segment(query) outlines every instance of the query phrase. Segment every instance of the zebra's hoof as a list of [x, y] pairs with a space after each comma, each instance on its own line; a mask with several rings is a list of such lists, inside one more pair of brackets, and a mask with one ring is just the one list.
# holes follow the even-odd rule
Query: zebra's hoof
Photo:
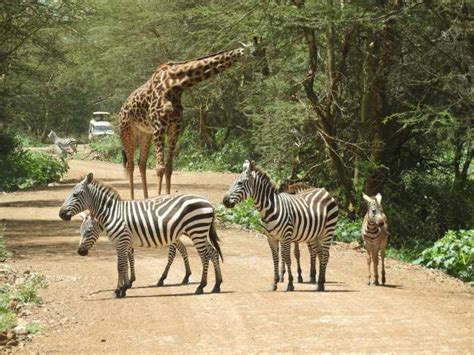
[[211, 293], [220, 293], [221, 289], [220, 290], [220, 286], [216, 285], [212, 290]]
[[183, 284], [187, 284], [189, 283], [189, 279], [190, 275], [187, 275], [183, 278], [182, 283]]
[[122, 288], [118, 289], [116, 289], [113, 293], [112, 297], [115, 299], [118, 298], [122, 298], [126, 296], [126, 291]]
[[160, 279], [157, 284], [157, 287], [162, 287], [164, 284], [164, 279]]
[[377, 280], [375, 280], [374, 284], [375, 286], [379, 286], [379, 281]]
[[287, 288], [287, 292], [289, 292], [294, 291], [294, 287], [293, 284], [288, 284]]
[[277, 285], [275, 284], [271, 284], [270, 289], [270, 291], [276, 291], [277, 289]]
[[301, 275], [299, 275], [297, 279], [298, 283], [303, 283], [303, 279]]
[[320, 292], [324, 292], [325, 291], [325, 287], [324, 284], [318, 284], [316, 291]]
[[310, 277], [310, 282], [309, 280], [310, 284], [316, 284], [316, 278], [314, 277]]
[[201, 294], [203, 294], [203, 288], [202, 287], [198, 287], [195, 292], [196, 295]]

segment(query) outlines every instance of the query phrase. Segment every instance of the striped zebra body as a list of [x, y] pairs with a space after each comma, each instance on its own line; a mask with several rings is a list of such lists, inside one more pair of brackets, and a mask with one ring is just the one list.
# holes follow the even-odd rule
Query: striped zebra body
[[77, 151], [77, 140], [74, 138], [59, 138], [55, 132], [52, 129], [48, 135], [48, 136], [55, 145], [60, 149], [63, 154], [67, 154], [67, 148], [70, 147], [75, 154]]
[[381, 275], [382, 277], [382, 285], [384, 285], [386, 281], [384, 259], [385, 261], [385, 250], [387, 246], [389, 234], [388, 227], [387, 218], [383, 211], [381, 204], [382, 195], [378, 194], [374, 197], [370, 197], [363, 193], [363, 199], [367, 202], [368, 210], [364, 217], [361, 229], [365, 247], [367, 251], [368, 277], [368, 284], [370, 285], [372, 281], [371, 270], [371, 263], [373, 263], [374, 279], [374, 284], [379, 286], [378, 261], [380, 252], [382, 267]]
[[260, 213], [262, 224], [266, 232], [268, 242], [271, 249], [274, 265], [274, 277], [272, 289], [276, 290], [279, 279], [278, 270], [278, 243], [281, 242], [283, 258], [288, 270], [288, 291], [294, 290], [291, 268], [290, 246], [292, 242], [301, 243], [307, 243], [312, 252], [318, 254], [320, 262], [320, 271], [317, 290], [324, 291], [325, 272], [329, 256], [329, 249], [337, 222], [338, 210], [337, 204], [325, 189], [317, 188], [297, 194], [279, 193], [276, 187], [266, 173], [251, 162], [245, 161], [244, 170], [229, 189], [223, 200], [224, 206], [232, 208], [236, 204], [250, 197], [254, 200], [255, 206]]
[[[86, 256], [97, 240], [104, 229], [100, 225], [90, 214], [87, 215], [82, 212], [79, 214], [83, 220], [80, 229], [80, 234], [81, 236], [78, 250], [78, 254], [82, 256]], [[163, 286], [165, 280], [176, 255], [176, 251], [177, 249], [183, 259], [186, 272], [182, 284], [188, 284], [191, 271], [186, 247], [178, 238], [174, 243], [169, 246], [168, 255], [168, 262], [163, 273], [156, 286]], [[134, 265], [134, 249], [131, 247], [128, 257], [130, 268], [130, 287], [136, 279]]]
[[[278, 188], [279, 193], [297, 194], [311, 190], [316, 188], [306, 183], [295, 183], [293, 184], [288, 184], [280, 185], [279, 190]], [[308, 244], [308, 248], [310, 255], [310, 283], [315, 285], [316, 281], [316, 253], [312, 251], [311, 247]], [[296, 260], [297, 266], [297, 279], [298, 283], [302, 283], [303, 281], [301, 264], [300, 259], [300, 255], [299, 243], [294, 242], [294, 255]], [[283, 248], [281, 248], [281, 268], [279, 282], [284, 282], [284, 275], [286, 271], [285, 263], [283, 261]]]
[[203, 289], [207, 284], [207, 276], [209, 261], [213, 261], [216, 277], [216, 282], [212, 292], [220, 292], [220, 285], [222, 281], [219, 262], [220, 249], [214, 225], [214, 211], [212, 205], [203, 197], [191, 194], [160, 197], [156, 199], [133, 201], [122, 200], [119, 194], [112, 188], [94, 179], [91, 172], [84, 180], [76, 185], [60, 209], [59, 216], [64, 220], [70, 220], [72, 216], [88, 209], [91, 214], [104, 229], [110, 240], [115, 245], [117, 253], [119, 274], [117, 288], [114, 293], [115, 297], [124, 297], [127, 289], [131, 286], [128, 274], [128, 252], [135, 247], [164, 247], [173, 244], [183, 234], [189, 236], [196, 248], [203, 264], [203, 271], [201, 281], [196, 291], [197, 295], [203, 293]]

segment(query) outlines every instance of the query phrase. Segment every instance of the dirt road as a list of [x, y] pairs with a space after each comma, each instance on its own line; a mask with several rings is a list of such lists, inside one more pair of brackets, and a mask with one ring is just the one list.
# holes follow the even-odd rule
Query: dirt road
[[[38, 320], [48, 327], [24, 347], [13, 351], [70, 353], [75, 352], [155, 352], [159, 351], [202, 352], [238, 351], [243, 352], [307, 351], [316, 352], [417, 352], [422, 351], [473, 352], [473, 288], [440, 273], [388, 259], [386, 287], [367, 286], [365, 255], [344, 245], [335, 245], [332, 249], [327, 275], [327, 293], [312, 292], [314, 286], [307, 284], [295, 284], [295, 292], [284, 292], [284, 285], [276, 292], [268, 291], [272, 275], [272, 263], [269, 249], [264, 238], [253, 233], [236, 229], [218, 228], [224, 257], [222, 294], [193, 295], [200, 277], [201, 265], [193, 246], [188, 247], [193, 273], [190, 285], [178, 285], [184, 274], [183, 262], [177, 257], [164, 288], [154, 287], [166, 263], [166, 250], [136, 249], [137, 280], [125, 299], [112, 299], [111, 294], [116, 282], [115, 252], [104, 236], [86, 258], [76, 254], [80, 221], [64, 222], [59, 219], [58, 210], [73, 185], [73, 181], [89, 171], [116, 187], [125, 198], [129, 196], [122, 168], [116, 164], [87, 161], [70, 161], [71, 169], [65, 179], [71, 183], [25, 192], [0, 195], [0, 218], [5, 219], [7, 244], [17, 257], [12, 262], [16, 269], [43, 272], [50, 286], [40, 292], [46, 304], [32, 314], [31, 318]], [[233, 178], [232, 174], [176, 172], [173, 177], [173, 192], [191, 192], [205, 195], [214, 203], [219, 202]], [[303, 263], [306, 280], [309, 262], [307, 253], [303, 252]], [[213, 273], [211, 269], [209, 286], [204, 291], [209, 293], [213, 283]], [[155, 184], [154, 173], [149, 171], [149, 180]]]

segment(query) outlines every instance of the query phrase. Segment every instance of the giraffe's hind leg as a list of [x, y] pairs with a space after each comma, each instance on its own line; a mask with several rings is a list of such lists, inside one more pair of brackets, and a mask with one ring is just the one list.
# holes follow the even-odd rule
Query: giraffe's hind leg
[[135, 139], [135, 135], [131, 126], [131, 125], [125, 117], [121, 117], [121, 121], [119, 129], [120, 133], [120, 137], [122, 144], [122, 150], [124, 168], [126, 169], [128, 177], [129, 182], [130, 194], [132, 201], [134, 198], [134, 181], [133, 177], [134, 167], [134, 161]]
[[141, 178], [144, 197], [146, 200], [148, 197], [148, 192], [146, 172], [151, 140], [151, 135], [142, 133], [139, 138], [139, 143], [140, 155], [138, 164]]
[[168, 136], [168, 148], [166, 161], [165, 166], [166, 189], [166, 193], [169, 194], [171, 193], [171, 178], [173, 170], [173, 161], [177, 142], [180, 132], [181, 128], [180, 124], [181, 118], [180, 116], [179, 119], [172, 124], [168, 126], [167, 134]]

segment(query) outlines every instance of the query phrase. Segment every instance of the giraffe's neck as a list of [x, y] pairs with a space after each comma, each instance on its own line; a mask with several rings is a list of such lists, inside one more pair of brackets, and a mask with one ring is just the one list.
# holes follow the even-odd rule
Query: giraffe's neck
[[166, 66], [167, 73], [167, 77], [164, 81], [166, 88], [179, 88], [183, 89], [191, 87], [220, 73], [231, 66], [240, 58], [245, 54], [244, 48], [237, 48], [232, 50], [224, 51], [219, 53], [196, 59], [183, 62], [171, 62], [162, 67], [163, 70]]

